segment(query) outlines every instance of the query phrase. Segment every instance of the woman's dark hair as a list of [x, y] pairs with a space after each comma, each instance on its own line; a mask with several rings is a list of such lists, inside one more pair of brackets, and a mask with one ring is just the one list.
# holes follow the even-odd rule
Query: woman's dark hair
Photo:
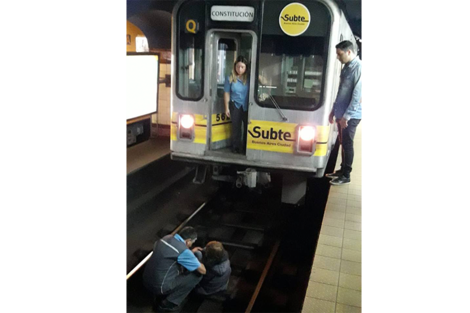
[[236, 67], [237, 63], [241, 62], [241, 63], [245, 64], [246, 68], [245, 72], [242, 76], [241, 79], [243, 82], [243, 84], [246, 84], [248, 78], [249, 68], [249, 63], [247, 59], [243, 56], [241, 55], [237, 57], [236, 60], [233, 65], [232, 72], [232, 73], [229, 78], [229, 82], [232, 83], [237, 81], [237, 77], [238, 75], [236, 69]]
[[234, 64], [235, 65], [239, 62], [241, 62], [248, 66], [248, 61], [244, 56], [240, 55], [241, 56], [238, 56]]

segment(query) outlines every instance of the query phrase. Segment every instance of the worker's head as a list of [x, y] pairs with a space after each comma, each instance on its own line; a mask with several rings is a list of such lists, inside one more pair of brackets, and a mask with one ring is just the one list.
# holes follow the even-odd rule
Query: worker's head
[[188, 226], [186, 227], [185, 227], [180, 231], [178, 233], [183, 239], [185, 242], [187, 247], [190, 248], [194, 243], [197, 239], [197, 233], [195, 229], [192, 227]]
[[249, 68], [249, 63], [247, 59], [243, 56], [239, 55], [236, 59], [233, 66], [232, 73], [230, 77], [230, 83], [236, 82], [237, 81], [237, 77], [241, 79], [244, 85], [245, 84], [246, 84], [248, 76]]
[[217, 264], [221, 262], [223, 258], [224, 254], [224, 249], [223, 244], [217, 241], [211, 241], [206, 245], [205, 250], [205, 261], [208, 263]]
[[248, 67], [248, 60], [244, 57], [239, 55], [234, 63], [234, 70], [237, 74], [238, 75], [244, 75]]

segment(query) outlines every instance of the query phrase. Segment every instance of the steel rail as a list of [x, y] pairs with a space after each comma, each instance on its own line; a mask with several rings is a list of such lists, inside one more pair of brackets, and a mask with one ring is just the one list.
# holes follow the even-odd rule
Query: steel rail
[[253, 307], [259, 293], [266, 277], [269, 270], [272, 264], [274, 258], [277, 253], [280, 243], [279, 239], [275, 245], [270, 255], [257, 286], [248, 306], [245, 312], [246, 313], [250, 313]]
[[[186, 225], [202, 208], [206, 205], [208, 201], [206, 201], [187, 218], [177, 227], [173, 230], [171, 234], [174, 235]], [[127, 280], [145, 264], [152, 255], [154, 251], [152, 251], [133, 269], [127, 274], [126, 279]]]

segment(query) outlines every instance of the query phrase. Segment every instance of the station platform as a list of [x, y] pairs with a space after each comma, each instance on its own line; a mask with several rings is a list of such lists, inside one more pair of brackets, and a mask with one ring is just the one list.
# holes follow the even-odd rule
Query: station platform
[[[362, 146], [361, 141], [362, 137], [361, 124], [358, 125], [354, 142], [354, 153], [353, 170], [351, 174], [351, 183], [343, 186], [331, 186], [315, 254], [307, 291], [303, 306], [302, 312], [335, 313], [340, 313], [344, 312], [353, 313], [361, 312], [361, 239], [362, 235], [361, 220], [362, 205], [361, 196], [361, 170]], [[335, 169], [340, 168], [341, 158], [339, 154]]]
[[127, 175], [166, 155], [170, 153], [170, 137], [155, 137], [131, 147], [127, 148]]

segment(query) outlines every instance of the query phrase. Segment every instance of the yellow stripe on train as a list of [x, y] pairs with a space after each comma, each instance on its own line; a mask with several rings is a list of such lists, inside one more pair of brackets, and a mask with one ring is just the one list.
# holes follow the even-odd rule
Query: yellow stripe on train
[[194, 132], [195, 130], [195, 136], [194, 143], [205, 144], [207, 143], [206, 137], [207, 127], [203, 126], [196, 126]]
[[[198, 114], [191, 114], [189, 115], [193, 115], [195, 119], [195, 124], [198, 125], [202, 125], [207, 126], [207, 120], [204, 115]], [[171, 118], [171, 122], [174, 123], [178, 123], [178, 112], [173, 112]]]
[[230, 124], [226, 124], [216, 125], [212, 127], [212, 136], [211, 141], [214, 142], [225, 140], [231, 138], [232, 123], [228, 123]]
[[316, 144], [316, 149], [314, 155], [315, 156], [325, 156], [327, 154], [328, 146], [327, 144]]
[[[284, 153], [294, 153], [296, 138], [296, 128], [298, 124], [292, 123], [287, 123], [252, 120], [248, 126], [247, 147], [248, 149], [269, 151]], [[329, 126], [316, 126], [317, 134], [316, 142], [325, 142], [328, 140]], [[327, 144], [316, 144], [316, 148], [314, 156], [324, 156], [327, 152]]]
[[212, 128], [211, 131], [212, 136], [211, 138], [211, 142], [216, 142], [226, 140], [230, 138], [231, 138], [231, 132], [232, 126], [230, 117], [226, 116], [225, 113], [219, 113], [217, 114], [212, 114], [211, 119]]
[[173, 123], [171, 123], [171, 140], [176, 141], [177, 141], [177, 124]]
[[[329, 125], [327, 126], [316, 126], [316, 134], [317, 132], [316, 138], [316, 142], [327, 142], [329, 137], [330, 126]], [[326, 151], [325, 154], [326, 156]]]
[[295, 131], [297, 124], [291, 123], [284, 123], [265, 121], [251, 120], [248, 125], [247, 142], [247, 149], [270, 151], [286, 153], [294, 153], [295, 137]]

